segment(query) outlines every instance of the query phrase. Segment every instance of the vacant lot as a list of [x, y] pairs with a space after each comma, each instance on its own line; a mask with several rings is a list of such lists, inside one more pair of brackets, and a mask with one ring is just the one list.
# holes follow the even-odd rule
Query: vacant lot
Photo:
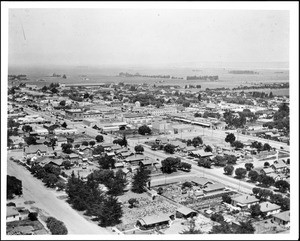
[[[126, 230], [133, 229], [136, 222], [139, 219], [147, 216], [163, 214], [175, 214], [176, 208], [178, 207], [168, 202], [162, 197], [156, 197], [154, 201], [147, 193], [137, 194], [130, 191], [119, 197], [119, 201], [123, 202], [123, 208], [122, 206], [123, 212], [122, 223], [116, 226], [120, 230]], [[128, 200], [131, 198], [136, 198], [139, 203], [135, 207], [129, 208]]]

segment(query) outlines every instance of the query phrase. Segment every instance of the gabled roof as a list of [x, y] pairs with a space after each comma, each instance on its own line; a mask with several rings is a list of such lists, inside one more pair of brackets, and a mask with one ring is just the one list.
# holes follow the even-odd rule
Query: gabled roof
[[206, 152], [203, 150], [199, 150], [195, 151], [192, 151], [192, 154], [197, 155], [203, 157], [208, 157], [214, 155], [210, 152]]
[[250, 204], [256, 202], [257, 202], [260, 200], [258, 199], [254, 196], [248, 195], [240, 195], [242, 196], [233, 197], [232, 200], [239, 203], [244, 204]]
[[260, 170], [267, 174], [273, 173], [274, 172], [273, 168], [269, 167], [270, 168], [264, 168]]
[[202, 186], [208, 184], [213, 184], [213, 182], [206, 178], [198, 177], [196, 177], [191, 181], [197, 184]]
[[125, 159], [125, 161], [129, 162], [136, 161], [140, 161], [145, 159], [145, 156], [143, 155], [132, 155], [134, 156], [130, 156]]
[[138, 220], [142, 225], [153, 225], [153, 224], [165, 222], [170, 220], [169, 216], [165, 215], [153, 215], [151, 216], [147, 216], [142, 218]]
[[19, 214], [19, 213], [16, 208], [8, 206], [7, 209], [6, 217], [18, 216]]
[[262, 212], [267, 212], [276, 210], [280, 209], [280, 206], [277, 205], [269, 202], [263, 202], [259, 204], [260, 206], [261, 213]]
[[175, 211], [182, 213], [184, 215], [189, 215], [191, 213], [197, 212], [187, 207], [184, 206], [179, 208]]
[[31, 145], [27, 147], [25, 147], [25, 153], [28, 154], [33, 154], [38, 152], [38, 151], [47, 153], [49, 150], [49, 149], [46, 145], [42, 144], [38, 145]]
[[284, 221], [288, 221], [286, 222], [290, 221], [290, 210], [282, 212], [272, 215], [272, 216]]
[[225, 186], [223, 184], [219, 183], [215, 183], [213, 184], [208, 184], [206, 188], [205, 187], [204, 191], [212, 191], [216, 190], [225, 189]]
[[271, 167], [275, 169], [277, 169], [286, 168], [287, 166], [287, 165], [283, 163], [279, 163], [277, 164], [272, 164]]

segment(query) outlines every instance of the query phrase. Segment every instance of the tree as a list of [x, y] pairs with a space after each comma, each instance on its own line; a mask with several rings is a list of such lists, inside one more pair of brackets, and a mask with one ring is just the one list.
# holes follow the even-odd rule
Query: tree
[[272, 177], [265, 175], [264, 175], [261, 181], [261, 183], [266, 187], [270, 187], [268, 186], [274, 185], [275, 181]]
[[214, 225], [209, 233], [210, 234], [230, 234], [234, 232], [232, 230], [228, 223], [224, 222], [222, 222], [221, 225]]
[[245, 177], [247, 173], [246, 169], [242, 168], [237, 168], [235, 171], [236, 177], [239, 179], [241, 179]]
[[207, 168], [211, 168], [211, 161], [207, 159], [206, 159], [203, 164], [203, 167]]
[[47, 187], [49, 187], [53, 188], [58, 180], [57, 176], [55, 174], [49, 173], [43, 178], [43, 181]]
[[95, 139], [96, 139], [97, 142], [103, 142], [104, 139], [102, 135], [97, 135]]
[[192, 188], [192, 186], [193, 186], [191, 182], [186, 181], [186, 182], [183, 183], [181, 187], [183, 189], [188, 188]]
[[283, 180], [279, 180], [275, 182], [275, 187], [279, 189], [280, 192], [285, 193], [285, 192], [290, 190], [290, 185], [287, 181]]
[[82, 144], [84, 146], [88, 146], [89, 145], [87, 141], [83, 141]]
[[135, 207], [135, 205], [139, 203], [137, 199], [135, 198], [130, 198], [128, 201], [129, 205], [130, 204], [129, 208], [131, 208]]
[[17, 128], [21, 125], [20, 124], [12, 119], [8, 119], [7, 128], [10, 128], [12, 130], [13, 128]]
[[212, 152], [212, 147], [208, 145], [207, 145], [204, 150], [206, 152]]
[[64, 223], [63, 222], [56, 219], [52, 217], [50, 217], [46, 220], [47, 228], [50, 230], [52, 235], [64, 235], [68, 234], [68, 231]]
[[219, 223], [224, 222], [224, 218], [221, 214], [215, 213], [213, 213], [210, 218], [212, 221], [221, 222]]
[[125, 135], [124, 135], [121, 143], [119, 144], [122, 146], [123, 146], [127, 147], [128, 145], [128, 143]]
[[114, 226], [120, 223], [121, 222], [121, 218], [123, 214], [121, 204], [116, 197], [110, 195], [104, 199], [102, 207], [98, 217], [99, 221], [99, 225], [103, 227], [112, 226]]
[[92, 152], [93, 155], [98, 155], [104, 152], [104, 147], [100, 145], [99, 145], [95, 147], [94, 148]]
[[257, 171], [251, 170], [250, 170], [248, 174], [248, 176], [252, 182], [256, 182], [259, 175]]
[[54, 94], [58, 93], [58, 90], [56, 88], [52, 88], [50, 91]]
[[192, 141], [193, 146], [196, 147], [203, 144], [203, 141], [201, 137], [194, 137]]
[[169, 157], [165, 159], [161, 162], [162, 166], [161, 169], [163, 173], [171, 173], [177, 171], [177, 169], [179, 166], [181, 162], [182, 161], [178, 158]]
[[178, 169], [185, 171], [189, 171], [188, 172], [191, 170], [192, 166], [192, 165], [186, 162], [181, 162], [178, 167]]
[[67, 154], [73, 153], [72, 152], [72, 150], [70, 150], [74, 147], [72, 146], [74, 145], [66, 143], [62, 143], [61, 146], [63, 152]]
[[62, 181], [58, 181], [56, 184], [56, 186], [58, 189], [58, 191], [61, 191], [65, 189], [66, 187], [66, 183]]
[[66, 105], [66, 101], [65, 100], [61, 100], [63, 101], [60, 101], [59, 105], [61, 106], [65, 106]]
[[238, 141], [234, 141], [235, 142], [231, 143], [231, 146], [236, 148], [234, 149], [241, 149], [245, 146], [244, 145], [242, 142]]
[[123, 194], [124, 189], [126, 186], [127, 182], [125, 173], [121, 170], [118, 170], [115, 175], [115, 177], [110, 180], [112, 181], [110, 181], [106, 184], [109, 189], [108, 194], [111, 195], [117, 196]]
[[263, 146], [263, 151], [268, 150], [266, 151], [270, 151], [272, 147], [267, 143], [266, 142]]
[[144, 149], [142, 145], [139, 145], [135, 146], [135, 149], [136, 153], [140, 153], [144, 152]]
[[38, 218], [38, 213], [36, 212], [30, 212], [28, 215], [29, 220], [32, 221], [37, 221], [38, 220], [37, 216]]
[[270, 165], [270, 163], [269, 162], [265, 162], [264, 165], [264, 167], [269, 167]]
[[37, 144], [36, 139], [35, 137], [31, 136], [25, 138], [25, 143], [26, 141], [27, 145], [36, 145]]
[[134, 176], [133, 177], [132, 187], [132, 191], [136, 193], [143, 193], [145, 190], [146, 184], [149, 182], [150, 178], [150, 171], [146, 169], [142, 166], [140, 166], [137, 170]]
[[92, 140], [92, 141], [89, 142], [89, 145], [93, 147], [96, 143], [96, 142]]
[[28, 125], [24, 125], [22, 128], [23, 131], [26, 132], [32, 132], [33, 131], [32, 127]]
[[231, 204], [232, 199], [231, 198], [227, 193], [224, 193], [222, 196], [222, 201], [226, 203]]
[[240, 222], [240, 225], [236, 231], [236, 233], [241, 234], [253, 234], [255, 231], [255, 229], [252, 224], [250, 220], [246, 222]]
[[115, 159], [110, 156], [109, 157], [106, 153], [104, 156], [97, 157], [96, 160], [98, 160], [99, 165], [104, 169], [116, 168], [115, 167]]
[[171, 144], [167, 144], [164, 146], [164, 150], [166, 153], [173, 154], [174, 154], [175, 150], [175, 146]]
[[61, 126], [64, 128], [67, 128], [67, 125], [65, 121]]
[[43, 91], [41, 92], [45, 92], [49, 89], [48, 88], [47, 86], [43, 86], [41, 90]]
[[252, 190], [253, 194], [257, 197], [258, 197], [260, 189], [261, 188], [256, 188], [255, 186]]
[[247, 171], [250, 171], [254, 168], [253, 163], [245, 163], [245, 167]]
[[19, 196], [23, 194], [22, 189], [22, 181], [18, 179], [14, 176], [11, 176], [7, 175], [7, 199], [11, 199], [15, 196], [13, 195], [17, 195]]
[[232, 175], [233, 171], [234, 171], [234, 167], [232, 165], [228, 165], [224, 167], [224, 171], [226, 175]]
[[254, 204], [256, 205], [251, 205], [250, 208], [251, 217], [253, 217], [253, 218], [258, 216], [261, 215], [260, 205], [258, 204]]
[[212, 161], [214, 162], [215, 166], [218, 166], [225, 167], [227, 163], [227, 161], [225, 157], [218, 155], [214, 157]]
[[146, 125], [144, 125], [140, 127], [139, 126], [138, 133], [142, 135], [151, 134], [151, 129]]
[[68, 170], [72, 167], [72, 165], [70, 161], [68, 160], [66, 160], [62, 162], [62, 167], [63, 165], [65, 169]]
[[189, 222], [189, 227], [188, 229], [181, 232], [180, 234], [202, 234], [204, 233], [200, 230], [195, 228], [196, 226], [194, 218], [193, 220], [192, 218]]
[[224, 156], [227, 162], [227, 164], [231, 164], [232, 165], [236, 164], [237, 161], [237, 157], [234, 155], [227, 155], [227, 154]]
[[232, 144], [236, 139], [235, 135], [232, 133], [230, 133], [226, 136], [225, 141], [226, 142]]

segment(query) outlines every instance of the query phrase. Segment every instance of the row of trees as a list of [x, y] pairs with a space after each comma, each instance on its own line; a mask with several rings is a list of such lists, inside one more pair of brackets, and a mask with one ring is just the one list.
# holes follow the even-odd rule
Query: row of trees
[[15, 177], [16, 176], [11, 176], [7, 175], [7, 199], [13, 199], [15, 195], [19, 196], [23, 194], [22, 183], [23, 182]]
[[180, 169], [180, 170], [189, 171], [191, 170], [191, 164], [184, 162], [181, 161], [180, 158], [177, 158], [169, 157], [165, 159], [162, 162], [161, 161], [162, 165], [161, 169], [163, 173], [170, 173], [175, 172]]

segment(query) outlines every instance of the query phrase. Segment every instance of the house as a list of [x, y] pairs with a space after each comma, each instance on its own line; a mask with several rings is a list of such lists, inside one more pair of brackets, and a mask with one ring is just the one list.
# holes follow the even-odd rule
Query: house
[[134, 153], [130, 151], [128, 151], [120, 153], [120, 155], [122, 158], [126, 158], [130, 156], [134, 155]]
[[274, 172], [274, 169], [270, 167], [268, 168], [264, 168], [260, 170], [260, 173], [264, 175], [268, 175]]
[[54, 152], [52, 148], [46, 147], [48, 146], [41, 144], [43, 145], [31, 145], [27, 147], [24, 148], [24, 153], [26, 157], [32, 157], [36, 155], [38, 156], [42, 156], [49, 155], [49, 154]]
[[193, 146], [186, 146], [183, 150], [183, 152], [191, 152], [196, 150], [197, 149]]
[[71, 160], [78, 159], [79, 157], [80, 156], [74, 153], [72, 153], [68, 155], [68, 158]]
[[48, 163], [51, 164], [57, 167], [61, 167], [63, 162], [64, 162], [64, 159], [58, 158], [60, 159], [53, 159]]
[[270, 166], [276, 173], [281, 173], [286, 171], [287, 167], [288, 166], [284, 163], [275, 163]]
[[250, 208], [250, 206], [254, 205], [259, 203], [259, 199], [256, 198], [256, 197], [249, 195], [239, 195], [241, 196], [233, 197], [232, 200], [231, 204], [236, 207], [240, 207], [243, 208], [245, 207]]
[[155, 165], [159, 163], [155, 160], [151, 159], [146, 159], [144, 160], [139, 161], [139, 165], [141, 165], [147, 168], [150, 167], [154, 166]]
[[191, 153], [195, 156], [203, 158], [208, 157], [210, 157], [214, 155], [210, 152], [206, 152], [203, 150], [198, 150], [196, 151], [192, 151]]
[[138, 220], [137, 221], [136, 226], [143, 230], [152, 229], [156, 227], [162, 228], [166, 227], [170, 227], [169, 226], [170, 219], [168, 215], [153, 215], [151, 216], [147, 216], [142, 218]]
[[269, 202], [267, 201], [268, 202], [263, 202], [259, 204], [260, 206], [260, 208], [261, 212], [267, 216], [279, 213], [280, 211], [280, 206]]
[[193, 217], [197, 215], [197, 212], [187, 207], [184, 206], [179, 208], [176, 211], [176, 218], [186, 218], [184, 219], [188, 218]]
[[284, 226], [288, 226], [290, 223], [290, 210], [289, 210], [287, 211], [286, 211], [274, 214], [271, 216], [273, 217], [272, 220], [277, 223]]
[[206, 178], [199, 177], [195, 177], [192, 181], [192, 182], [201, 188], [203, 188], [207, 187], [208, 184], [213, 184], [213, 182]]
[[120, 162], [116, 162], [118, 163], [115, 163], [115, 168], [119, 168], [120, 169], [124, 168], [124, 163]]
[[20, 220], [20, 215], [16, 208], [15, 207], [7, 206], [6, 218], [6, 222], [9, 222], [16, 221]]
[[219, 183], [215, 183], [213, 184], [209, 184], [203, 189], [203, 193], [206, 194], [210, 194], [216, 192], [221, 191], [225, 189], [225, 186], [223, 184]]
[[140, 155], [136, 154], [131, 156], [130, 156], [125, 159], [125, 162], [130, 164], [133, 165], [138, 165], [139, 162], [144, 160], [145, 158], [145, 156], [144, 155]]

